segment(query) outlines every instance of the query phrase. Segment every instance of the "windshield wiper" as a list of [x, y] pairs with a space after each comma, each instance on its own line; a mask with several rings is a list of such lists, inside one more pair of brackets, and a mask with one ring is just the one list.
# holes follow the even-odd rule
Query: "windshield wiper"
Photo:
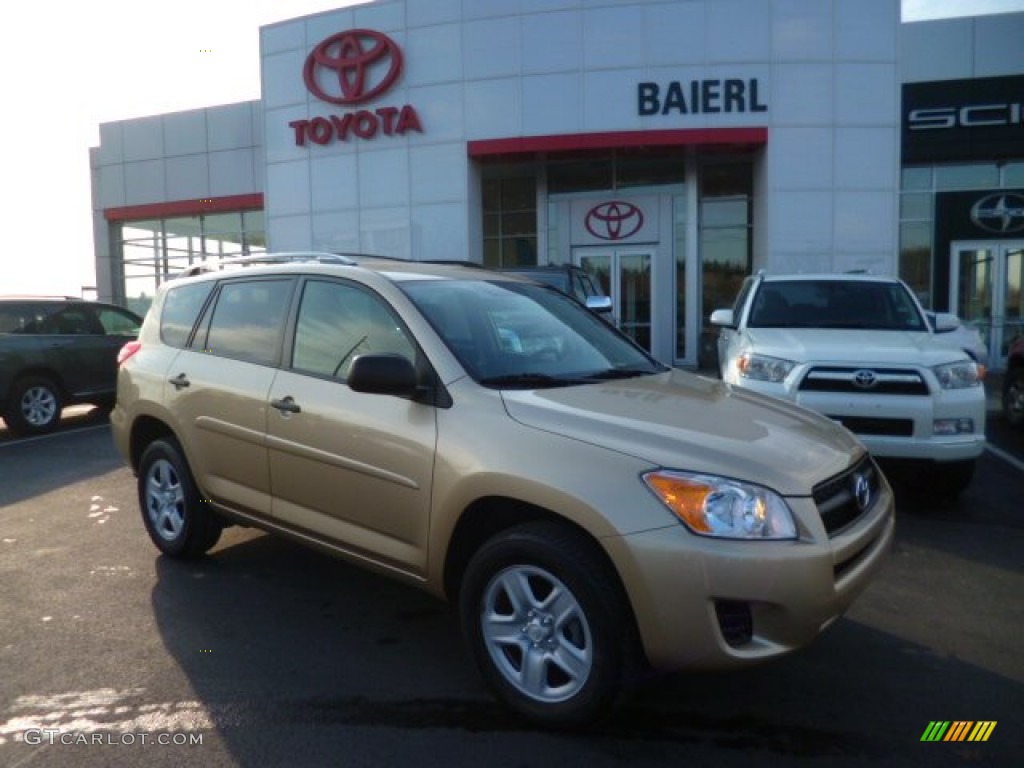
[[585, 375], [583, 378], [588, 381], [611, 380], [632, 378], [647, 375], [652, 375], [659, 372], [648, 367], [640, 368], [623, 367], [621, 368], [610, 368]]
[[556, 387], [577, 385], [584, 382], [577, 378], [571, 378], [557, 377], [540, 373], [517, 373], [481, 378], [479, 384], [490, 387], [531, 389], [532, 388]]

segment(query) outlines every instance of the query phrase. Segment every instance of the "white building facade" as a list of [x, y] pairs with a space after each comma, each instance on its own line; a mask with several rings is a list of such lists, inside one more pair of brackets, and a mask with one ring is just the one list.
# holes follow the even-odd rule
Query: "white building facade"
[[[908, 203], [927, 207], [934, 231], [938, 159], [925, 156], [932, 180], [927, 203], [899, 158], [908, 145], [900, 94], [903, 81], [940, 80], [948, 57], [927, 42], [929, 24], [900, 26], [898, 0], [380, 0], [264, 27], [261, 31], [261, 100], [102, 125], [100, 146], [92, 150], [97, 277], [101, 296], [143, 309], [159, 282], [191, 262], [270, 250], [317, 250], [372, 253], [411, 259], [470, 260], [494, 267], [573, 263], [594, 272], [612, 295], [619, 326], [666, 363], [706, 365], [714, 343], [705, 321], [713, 308], [730, 304], [741, 279], [752, 271], [836, 271], [863, 269], [891, 274], [910, 258], [915, 287], [930, 304], [943, 284], [941, 241], [932, 230], [925, 257], [902, 242], [927, 219], [908, 217]], [[996, 53], [1000, 68], [1024, 72], [1019, 53]], [[991, 45], [973, 35], [972, 52]]]

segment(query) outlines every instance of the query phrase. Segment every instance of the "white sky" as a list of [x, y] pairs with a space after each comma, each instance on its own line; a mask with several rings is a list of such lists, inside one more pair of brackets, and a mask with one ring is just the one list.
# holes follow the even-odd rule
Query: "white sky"
[[[177, 0], [165, 4], [146, 0], [93, 0], [79, 3], [14, 3], [0, 13], [0, 92], [7, 107], [0, 117], [0, 166], [6, 191], [0, 207], [0, 231], [5, 246], [0, 253], [0, 294], [27, 293], [80, 295], [82, 287], [95, 285], [88, 148], [97, 145], [99, 123], [259, 98], [259, 26], [353, 4], [355, 0]], [[1024, 10], [1024, 0], [903, 0], [903, 20]]]

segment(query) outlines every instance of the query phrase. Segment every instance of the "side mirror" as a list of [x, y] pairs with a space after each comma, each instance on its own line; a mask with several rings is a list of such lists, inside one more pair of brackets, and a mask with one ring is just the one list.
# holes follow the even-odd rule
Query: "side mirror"
[[959, 318], [956, 315], [948, 313], [936, 313], [934, 321], [934, 331], [937, 333], [944, 333], [953, 331], [960, 327], [961, 323]]
[[613, 308], [612, 298], [608, 296], [591, 295], [586, 298], [586, 308], [592, 311], [601, 314], [611, 313]]
[[735, 324], [734, 313], [732, 309], [718, 309], [713, 311], [710, 317], [710, 321], [712, 325], [734, 328]]
[[416, 371], [412, 363], [406, 357], [395, 354], [369, 354], [356, 357], [351, 366], [346, 384], [355, 392], [371, 394], [390, 395], [402, 397], [414, 397], [418, 391]]

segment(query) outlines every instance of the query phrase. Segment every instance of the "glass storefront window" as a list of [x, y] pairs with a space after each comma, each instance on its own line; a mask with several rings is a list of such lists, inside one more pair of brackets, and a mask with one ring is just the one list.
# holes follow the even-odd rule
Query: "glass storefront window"
[[903, 222], [900, 226], [900, 278], [906, 282], [925, 307], [931, 307], [933, 303], [931, 292], [931, 258], [932, 242], [930, 222]]
[[932, 193], [904, 193], [900, 195], [900, 218], [904, 220], [924, 220], [931, 219], [932, 215], [932, 206], [933, 198]]
[[1019, 188], [1024, 187], [1024, 162], [1006, 163], [1003, 169], [1003, 175], [1004, 181], [1003, 186], [1010, 188]]
[[932, 190], [932, 167], [907, 167], [902, 169], [901, 174], [901, 189], [906, 190]]
[[528, 176], [512, 176], [501, 178], [489, 178], [484, 180], [483, 211], [484, 245], [483, 254], [484, 266], [495, 268], [537, 264], [537, 240], [536, 179], [532, 173]]
[[935, 186], [937, 190], [979, 189], [996, 188], [999, 183], [999, 175], [997, 166], [992, 162], [991, 164], [983, 164], [938, 166], [935, 169]]
[[[141, 314], [146, 311], [158, 286], [169, 277], [199, 261], [234, 257], [266, 252], [263, 211], [246, 211], [123, 222], [112, 226], [111, 239], [120, 258], [120, 270], [123, 276], [123, 285], [114, 286], [115, 298], [122, 301], [128, 308]], [[123, 291], [123, 296], [116, 295], [118, 290]]]

